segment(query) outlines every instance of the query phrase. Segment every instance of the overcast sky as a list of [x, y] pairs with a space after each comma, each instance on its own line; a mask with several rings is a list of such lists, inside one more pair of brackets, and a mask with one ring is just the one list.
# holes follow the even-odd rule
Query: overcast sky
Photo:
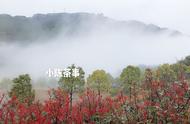
[[85, 12], [98, 13], [102, 13], [106, 16], [112, 17], [112, 18], [120, 20], [137, 20], [142, 21], [146, 23], [152, 23], [156, 24], [160, 26], [167, 27], [179, 30], [185, 33], [190, 34], [190, 24], [189, 26], [190, 18], [190, 0], [92, 0], [37, 0], [0, 0], [0, 13], [4, 13], [14, 15], [23, 15], [30, 16], [36, 13], [40, 13], [69, 12]]

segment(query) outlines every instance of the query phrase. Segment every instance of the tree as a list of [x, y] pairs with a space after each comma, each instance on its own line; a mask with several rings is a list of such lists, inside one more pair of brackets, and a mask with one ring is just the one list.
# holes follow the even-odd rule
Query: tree
[[[77, 67], [73, 64], [74, 65], [69, 66], [67, 69], [69, 75], [65, 76], [64, 75], [60, 78], [59, 83], [58, 81], [60, 87], [68, 93], [69, 93], [70, 97], [70, 108], [72, 108], [72, 106], [73, 96], [74, 92], [81, 91], [84, 87], [85, 81], [84, 77], [85, 73], [81, 67]], [[78, 74], [79, 74], [78, 76], [74, 76], [74, 74], [75, 74], [78, 69]]]
[[134, 94], [136, 97], [136, 86], [140, 79], [140, 76], [141, 72], [139, 68], [140, 67], [130, 66], [126, 66], [128, 67], [124, 68], [120, 76], [120, 80], [121, 80], [123, 84], [123, 88], [128, 90], [129, 92], [130, 97], [130, 101], [131, 101], [132, 95], [132, 89], [134, 90]]
[[9, 96], [11, 97], [16, 96], [19, 101], [21, 102], [25, 102], [25, 100], [28, 100], [30, 104], [34, 99], [35, 97], [35, 93], [33, 89], [32, 88], [31, 79], [29, 75], [27, 74], [23, 74], [25, 75], [20, 75], [20, 76], [14, 79], [13, 80], [13, 86], [10, 92], [9, 91]]
[[181, 64], [184, 64], [188, 66], [190, 66], [190, 56], [186, 56], [185, 59], [184, 59], [178, 62]]
[[109, 92], [111, 88], [111, 78], [109, 74], [108, 74], [103, 70], [95, 70], [87, 79], [87, 83], [88, 87], [93, 88], [91, 89], [96, 89], [98, 92], [99, 97], [101, 93], [102, 92]]
[[153, 83], [152, 85], [153, 81], [153, 78], [154, 80], [153, 75], [153, 71], [151, 69], [147, 68], [145, 71], [144, 78], [145, 76], [145, 82], [144, 80], [145, 84], [145, 88], [148, 92], [149, 94], [149, 98], [152, 102], [154, 100], [153, 97], [153, 88], [152, 90]]
[[150, 69], [148, 67], [145, 71], [144, 75], [145, 79], [145, 83], [147, 84], [145, 84], [147, 89], [150, 89], [150, 86], [153, 80], [153, 71]]
[[178, 64], [173, 64], [172, 63], [171, 68], [175, 73], [176, 78], [178, 79], [182, 76], [180, 75], [183, 75], [185, 74], [186, 66], [187, 65], [181, 64], [176, 63]]
[[172, 68], [171, 65], [167, 64], [162, 64], [164, 65], [159, 66], [156, 72], [157, 72], [157, 74], [158, 80], [163, 81], [168, 83], [171, 82], [169, 83], [176, 81], [177, 78], [175, 72]]
[[171, 67], [175, 73], [177, 79], [179, 79], [179, 80], [184, 77], [187, 79], [189, 79], [190, 70], [190, 66], [185, 65], [180, 63], [175, 63], [177, 64], [172, 64]]

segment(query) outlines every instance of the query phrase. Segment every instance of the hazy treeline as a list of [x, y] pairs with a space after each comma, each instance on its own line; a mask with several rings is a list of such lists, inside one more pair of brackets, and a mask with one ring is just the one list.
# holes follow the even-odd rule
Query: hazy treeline
[[[41, 40], [46, 40], [54, 38], [60, 34], [64, 32], [64, 36], [70, 36], [82, 34], [87, 34], [95, 28], [97, 30], [107, 28], [107, 29], [125, 31], [130, 31], [142, 33], [148, 33], [152, 34], [156, 33], [157, 34], [167, 32], [170, 30], [166, 28], [161, 28], [153, 24], [147, 25], [141, 22], [135, 21], [117, 21], [106, 17], [101, 14], [79, 13], [58, 13], [56, 14], [36, 14], [31, 17], [21, 16], [13, 16], [5, 14], [1, 14], [0, 17], [0, 41], [5, 41], [14, 42], [16, 41], [20, 42], [29, 43], [32, 41]], [[181, 33], [177, 31], [172, 31], [168, 34], [171, 35], [180, 35]]]
[[[167, 82], [173, 82], [178, 81], [181, 77], [183, 75], [185, 79], [189, 80], [190, 78], [190, 60], [188, 55], [185, 59], [178, 62], [174, 64], [164, 64], [157, 67], [151, 68], [144, 68], [136, 66], [132, 66], [130, 65], [123, 69], [120, 74], [119, 76], [114, 78], [110, 73], [100, 69], [98, 70], [93, 71], [91, 75], [85, 76], [85, 73], [81, 67], [78, 67], [74, 65], [73, 65], [68, 68], [72, 68], [76, 67], [82, 69], [80, 72], [80, 76], [77, 78], [70, 79], [65, 77], [63, 77], [59, 79], [55, 79], [39, 78], [40, 79], [33, 81], [32, 79], [28, 82], [30, 82], [33, 89], [44, 89], [49, 90], [47, 89], [53, 88], [60, 87], [67, 90], [70, 88], [77, 89], [76, 91], [78, 92], [81, 90], [82, 92], [84, 88], [90, 88], [95, 89], [99, 92], [102, 92], [114, 95], [120, 91], [122, 91], [126, 93], [129, 93], [130, 87], [135, 84], [137, 87], [142, 85], [145, 80], [147, 75], [150, 71], [151, 69], [151, 73], [153, 80], [157, 80]], [[11, 89], [14, 85], [14, 80], [7, 78], [5, 78], [0, 81], [0, 89], [3, 90], [10, 91]], [[80, 86], [81, 88], [78, 87]]]

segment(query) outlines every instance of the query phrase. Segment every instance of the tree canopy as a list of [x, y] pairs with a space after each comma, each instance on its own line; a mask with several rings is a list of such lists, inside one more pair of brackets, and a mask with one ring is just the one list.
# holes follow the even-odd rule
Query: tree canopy
[[95, 89], [99, 92], [97, 93], [100, 94], [100, 92], [109, 92], [111, 88], [111, 83], [112, 77], [103, 70], [95, 70], [87, 79], [87, 84], [89, 88]]
[[35, 93], [33, 89], [32, 88], [31, 79], [29, 75], [27, 74], [23, 74], [25, 75], [21, 75], [18, 77], [13, 79], [13, 85], [11, 91], [9, 92], [9, 96], [11, 97], [16, 96], [17, 98], [20, 102], [25, 102], [23, 101], [28, 100], [30, 104], [34, 99], [35, 97]]

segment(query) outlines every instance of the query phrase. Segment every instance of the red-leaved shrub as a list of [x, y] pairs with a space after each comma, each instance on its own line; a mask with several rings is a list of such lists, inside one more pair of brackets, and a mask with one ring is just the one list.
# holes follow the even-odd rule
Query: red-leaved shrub
[[[103, 94], [101, 95], [94, 91], [88, 89], [80, 96], [75, 100], [73, 102], [72, 106], [70, 106], [70, 100], [69, 95], [59, 88], [57, 89], [50, 90], [49, 94], [49, 98], [43, 103], [35, 101], [30, 104], [28, 104], [29, 99], [24, 102], [19, 102], [16, 97], [6, 98], [6, 95], [1, 95], [0, 100], [0, 123], [7, 124], [64, 124], [89, 124], [102, 123], [109, 124], [144, 123], [190, 123], [189, 118], [190, 92], [189, 87], [186, 81], [183, 80], [178, 82], [167, 84], [163, 82], [157, 81], [152, 81], [149, 85], [150, 90], [142, 89], [148, 92], [144, 95], [143, 99], [139, 99], [134, 102], [129, 102], [128, 97], [122, 93], [119, 93], [117, 96], [113, 97]], [[140, 95], [143, 96], [143, 94]]]

